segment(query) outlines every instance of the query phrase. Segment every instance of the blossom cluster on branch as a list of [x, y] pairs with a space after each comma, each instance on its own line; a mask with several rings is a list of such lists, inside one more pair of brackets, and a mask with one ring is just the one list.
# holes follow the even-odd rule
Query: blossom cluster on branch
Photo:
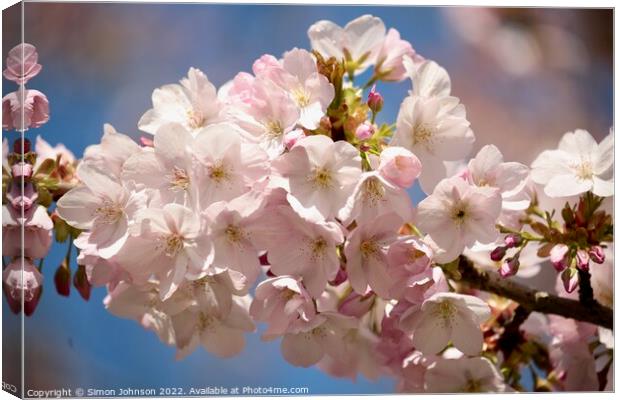
[[[182, 358], [200, 346], [220, 357], [231, 357], [243, 351], [246, 335], [264, 323], [263, 340], [281, 340], [282, 357], [295, 366], [315, 366], [335, 377], [392, 375], [403, 392], [447, 392], [535, 390], [609, 390], [613, 352], [611, 330], [584, 321], [538, 313], [536, 308], [488, 284], [472, 281], [483, 275], [467, 273], [462, 267], [498, 271], [503, 279], [535, 276], [544, 268], [555, 268], [558, 272], [558, 294], [606, 311], [612, 307], [613, 225], [609, 200], [613, 194], [613, 132], [599, 144], [586, 130], [565, 133], [557, 149], [543, 152], [531, 166], [505, 160], [498, 146], [486, 145], [470, 158], [476, 140], [461, 101], [452, 94], [448, 71], [415, 51], [412, 45], [374, 16], [364, 15], [341, 27], [330, 21], [318, 21], [308, 30], [312, 51], [294, 48], [280, 58], [265, 54], [253, 63], [251, 73], [242, 72], [218, 89], [202, 71], [192, 67], [180, 82], [154, 89], [151, 108], [139, 119], [138, 128], [147, 134], [138, 143], [106, 124], [100, 143], [87, 148], [79, 163], [58, 148], [39, 186], [57, 203], [53, 216], [58, 241], [69, 239], [67, 271], [72, 247], [78, 248], [76, 286], [82, 292], [91, 286], [106, 286], [105, 307], [116, 316], [132, 319], [154, 332]], [[403, 81], [412, 85], [393, 125], [376, 122], [386, 102], [375, 85]], [[408, 191], [417, 183], [427, 196], [415, 206]], [[532, 388], [522, 387], [523, 370], [534, 376]], [[51, 242], [51, 221], [43, 231]], [[3, 235], [11, 231], [3, 223]]]

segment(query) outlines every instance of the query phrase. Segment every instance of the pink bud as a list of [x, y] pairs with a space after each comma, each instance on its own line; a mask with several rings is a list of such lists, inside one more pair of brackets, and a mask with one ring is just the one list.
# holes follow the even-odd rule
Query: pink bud
[[582, 249], [579, 249], [576, 254], [577, 266], [580, 269], [584, 271], [588, 271], [589, 269], [589, 257], [587, 251]]
[[357, 127], [355, 133], [355, 137], [359, 140], [366, 140], [370, 138], [375, 133], [375, 129], [373, 125], [368, 122], [364, 122]]
[[33, 170], [33, 166], [30, 164], [24, 162], [20, 162], [18, 163], [13, 165], [11, 168], [12, 177], [15, 178], [20, 179], [25, 178], [23, 179], [28, 179], [32, 176]]
[[352, 291], [339, 305], [338, 310], [341, 314], [358, 318], [360, 318], [369, 311], [372, 306], [374, 302], [374, 295], [365, 295], [363, 296]]
[[504, 242], [508, 248], [513, 248], [518, 246], [522, 243], [522, 239], [521, 235], [517, 234], [509, 234], [505, 237]]
[[597, 245], [595, 245], [590, 248], [588, 252], [590, 258], [594, 263], [601, 264], [605, 261], [605, 255], [604, 250], [601, 246]]
[[7, 67], [3, 72], [4, 77], [19, 84], [25, 83], [39, 73], [42, 67], [38, 62], [38, 54], [35, 46], [27, 43], [23, 43], [16, 46], [9, 51], [6, 62]]
[[490, 259], [495, 262], [500, 261], [503, 259], [506, 253], [506, 249], [508, 249], [504, 246], [497, 246], [490, 254]]
[[520, 264], [518, 257], [513, 257], [506, 259], [502, 264], [499, 271], [500, 275], [504, 278], [511, 277], [509, 276], [514, 276], [518, 271]]
[[569, 264], [568, 256], [569, 248], [566, 244], [557, 244], [551, 249], [550, 254], [550, 260], [556, 270], [560, 272], [568, 268]]
[[578, 287], [579, 279], [577, 271], [575, 268], [567, 268], [562, 272], [561, 277], [565, 290], [569, 293], [571, 293]]
[[302, 129], [297, 129], [289, 132], [284, 135], [284, 139], [283, 139], [285, 147], [289, 150], [293, 148], [298, 141], [306, 136]]
[[381, 111], [383, 107], [384, 103], [384, 99], [380, 93], [376, 92], [376, 85], [373, 85], [372, 89], [371, 90], [368, 95], [367, 105], [371, 110], [375, 114]]
[[420, 175], [422, 168], [420, 160], [412, 153], [408, 150], [402, 147], [395, 146], [384, 149], [380, 155], [380, 164], [378, 168], [379, 173], [387, 180], [393, 184], [404, 189], [409, 188]]

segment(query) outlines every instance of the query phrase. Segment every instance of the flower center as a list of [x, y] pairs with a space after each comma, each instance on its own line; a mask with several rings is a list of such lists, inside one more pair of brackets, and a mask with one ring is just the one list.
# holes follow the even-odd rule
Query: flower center
[[195, 129], [203, 127], [206, 125], [207, 120], [203, 114], [201, 112], [191, 109], [187, 111], [187, 118], [188, 126], [193, 129]]
[[483, 383], [481, 380], [473, 379], [474, 378], [469, 378], [466, 383], [462, 388], [462, 392], [469, 393], [478, 393], [482, 391]]
[[279, 121], [269, 121], [264, 124], [266, 131], [268, 137], [273, 138], [278, 138], [282, 136], [284, 132], [282, 125]]
[[433, 140], [434, 133], [434, 129], [428, 124], [424, 123], [419, 123], [413, 127], [413, 144], [416, 145], [418, 144], [424, 146], [430, 150]]
[[163, 238], [164, 242], [164, 251], [167, 256], [172, 257], [177, 256], [178, 252], [182, 250], [184, 246], [184, 241], [182, 235], [176, 234], [171, 234]]
[[302, 108], [307, 107], [310, 103], [310, 96], [307, 92], [303, 87], [298, 87], [292, 91], [292, 95], [294, 99], [298, 106]]
[[316, 168], [314, 174], [310, 180], [318, 187], [324, 189], [329, 188], [333, 185], [331, 171], [325, 168]]
[[378, 251], [378, 247], [375, 241], [371, 240], [367, 240], [362, 242], [360, 246], [360, 250], [362, 254], [363, 257], [367, 258], [375, 255]]
[[103, 201], [101, 206], [95, 209], [95, 214], [98, 219], [106, 224], [110, 224], [114, 223], [120, 219], [123, 214], [123, 211], [120, 205], [108, 199]]
[[584, 161], [583, 162], [574, 166], [573, 168], [577, 177], [582, 180], [590, 180], [593, 178], [594, 174], [593, 167], [590, 161]]
[[327, 248], [327, 243], [324, 238], [319, 238], [314, 240], [311, 244], [311, 248], [312, 254], [313, 259], [319, 258], [323, 256]]
[[226, 228], [224, 232], [228, 241], [233, 244], [236, 243], [240, 242], [243, 236], [243, 232], [238, 226], [230, 224], [227, 228]]
[[373, 207], [381, 200], [382, 200], [385, 194], [385, 189], [377, 177], [371, 177], [364, 182], [363, 189], [364, 196], [363, 197], [364, 202], [370, 203]]
[[212, 328], [213, 327], [215, 322], [215, 318], [202, 312], [199, 313], [198, 320], [197, 329], [201, 333]]
[[188, 189], [190, 183], [190, 179], [185, 169], [180, 168], [175, 166], [173, 169], [173, 173], [169, 176], [170, 181], [170, 185], [173, 190], [175, 189], [186, 190]]
[[457, 226], [461, 226], [466, 220], [468, 217], [468, 213], [467, 209], [464, 204], [458, 204], [453, 208], [452, 215], [452, 219]]
[[230, 176], [229, 172], [226, 169], [222, 161], [208, 167], [208, 175], [211, 179], [217, 183], [220, 183], [224, 181], [229, 180]]
[[444, 300], [437, 304], [434, 310], [434, 315], [439, 318], [443, 320], [445, 325], [448, 325], [452, 320], [457, 311], [456, 306], [449, 300]]

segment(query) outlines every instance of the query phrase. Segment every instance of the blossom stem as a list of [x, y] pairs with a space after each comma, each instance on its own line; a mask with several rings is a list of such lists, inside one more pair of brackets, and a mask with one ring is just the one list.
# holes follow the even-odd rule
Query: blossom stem
[[593, 295], [593, 290], [591, 284], [590, 277], [590, 273], [581, 269], [578, 269], [579, 285], [579, 302], [585, 305], [589, 305], [595, 303]]
[[457, 280], [469, 287], [496, 294], [515, 301], [531, 312], [559, 315], [564, 317], [595, 324], [613, 330], [613, 310], [600, 304], [593, 299], [591, 303], [585, 304], [578, 301], [553, 295], [546, 292], [533, 289], [508, 279], [503, 279], [497, 273], [489, 271], [481, 271], [475, 268], [472, 262], [464, 257], [459, 257], [458, 262], [458, 269], [456, 274], [448, 269], [444, 270], [450, 278]]

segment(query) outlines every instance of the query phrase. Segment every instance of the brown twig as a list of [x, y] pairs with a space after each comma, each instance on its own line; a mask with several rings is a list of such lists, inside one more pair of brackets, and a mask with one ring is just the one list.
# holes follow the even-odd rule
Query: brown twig
[[471, 261], [462, 256], [459, 260], [458, 274], [453, 274], [447, 271], [450, 277], [470, 287], [495, 294], [513, 300], [530, 312], [540, 312], [546, 314], [553, 314], [601, 326], [613, 330], [613, 311], [593, 300], [591, 304], [583, 304], [578, 301], [553, 295], [546, 292], [533, 289], [508, 279], [501, 278], [497, 273], [479, 270], [474, 267]]

